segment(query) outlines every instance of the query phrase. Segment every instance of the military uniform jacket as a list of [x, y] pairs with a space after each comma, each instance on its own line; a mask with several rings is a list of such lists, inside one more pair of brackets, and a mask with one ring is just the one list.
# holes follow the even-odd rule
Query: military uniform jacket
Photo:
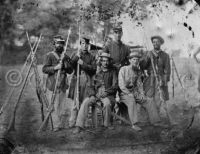
[[[95, 93], [92, 87], [92, 79], [95, 74], [96, 70], [96, 66], [95, 57], [92, 55], [87, 51], [86, 53], [81, 53], [80, 57], [83, 61], [83, 65], [80, 65], [80, 70], [79, 74], [80, 74], [79, 96], [79, 100], [81, 103], [84, 99], [85, 98], [95, 94], [93, 93]], [[75, 99], [76, 95], [76, 91], [77, 85], [76, 87], [77, 79], [77, 63], [79, 59], [79, 58], [76, 54], [76, 52], [72, 54], [71, 59], [72, 60], [71, 63], [73, 67], [74, 71], [73, 76], [72, 76], [70, 85], [69, 90], [69, 95], [68, 97], [72, 99]]]
[[95, 91], [97, 95], [102, 95], [97, 93], [101, 92], [98, 90], [102, 88], [103, 86], [104, 88], [104, 92], [106, 93], [106, 97], [115, 97], [116, 95], [116, 93], [118, 89], [118, 76], [116, 68], [115, 68], [111, 66], [107, 71], [103, 71], [101, 70], [95, 75], [94, 80], [94, 85]]
[[[43, 68], [42, 69], [43, 73], [47, 74], [46, 87], [51, 91], [55, 90], [54, 89], [56, 80], [57, 72], [54, 68], [58, 63], [59, 65], [59, 58], [60, 58], [58, 54], [54, 51], [50, 52], [46, 55]], [[63, 60], [63, 68], [61, 69], [61, 73], [58, 86], [61, 91], [65, 92], [68, 87], [68, 84], [67, 73], [71, 74], [73, 71], [72, 66], [70, 64], [70, 58], [66, 55]]]
[[120, 41], [118, 42], [114, 42], [114, 41], [110, 43], [106, 46], [105, 47], [105, 52], [110, 53], [111, 57], [113, 61], [113, 64], [117, 66], [118, 70], [121, 67], [126, 65], [129, 64], [128, 57], [130, 53], [130, 51], [129, 47], [124, 44]]
[[[155, 69], [159, 78], [159, 80], [162, 80], [163, 85], [161, 85], [161, 89], [163, 90], [163, 96], [164, 100], [168, 100], [169, 99], [169, 95], [167, 83], [170, 81], [171, 68], [170, 63], [170, 59], [168, 54], [163, 51], [159, 51], [157, 54], [154, 50], [152, 50], [145, 55], [141, 61], [141, 67], [143, 70], [147, 70], [148, 77], [144, 80], [146, 80], [146, 83], [144, 83], [145, 87], [144, 88], [146, 92], [146, 94], [148, 90], [152, 91], [153, 90], [154, 92], [150, 92], [152, 96], [153, 95], [155, 94], [155, 90], [156, 81], [153, 69], [151, 59], [151, 55], [152, 57]], [[148, 88], [153, 87], [153, 89], [151, 89]]]

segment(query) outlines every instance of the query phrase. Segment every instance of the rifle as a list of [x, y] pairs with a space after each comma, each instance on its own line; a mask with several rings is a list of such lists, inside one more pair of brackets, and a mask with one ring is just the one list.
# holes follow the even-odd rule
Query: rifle
[[158, 83], [158, 88], [159, 94], [161, 101], [164, 101], [163, 94], [162, 96], [162, 91], [160, 85], [159, 86], [160, 82], [158, 81], [160, 81], [157, 73], [155, 68], [154, 63], [153, 57], [152, 54], [154, 53], [151, 53], [150, 56], [152, 66], [154, 75], [156, 79], [157, 85]]
[[[12, 96], [17, 85], [16, 83], [9, 91], [8, 97], [7, 98], [5, 102], [2, 106], [0, 110], [0, 115], [3, 113], [4, 109], [8, 104], [9, 101]], [[27, 64], [29, 59], [30, 59], [31, 53], [32, 52], [30, 52], [26, 59], [26, 60], [23, 66], [20, 71], [20, 74], [23, 74], [25, 68]], [[36, 41], [33, 46], [34, 48], [36, 45]]]
[[[115, 117], [120, 120], [129, 125], [132, 125], [131, 122], [124, 118], [118, 115], [112, 111], [111, 110], [111, 114], [114, 118]], [[103, 111], [102, 107], [97, 103], [95, 103], [95, 107], [96, 107], [102, 111]], [[100, 101], [98, 98], [97, 101]]]
[[172, 63], [172, 96], [174, 99], [174, 68], [175, 70], [173, 63], [173, 57], [171, 55]]
[[[50, 116], [54, 109], [54, 104], [56, 96], [56, 94], [58, 91], [58, 89], [59, 85], [58, 85], [60, 77], [61, 71], [61, 70], [60, 68], [57, 72], [55, 85], [51, 99], [51, 102], [48, 109], [48, 112], [45, 118], [44, 119], [44, 120], [39, 128], [38, 132], [40, 132], [46, 125]], [[65, 43], [64, 50], [61, 55], [59, 62], [59, 64], [62, 64], [63, 62], [63, 60], [67, 51], [66, 49], [67, 49], [68, 42], [71, 31], [71, 26], [68, 31], [68, 35], [67, 39]]]
[[[101, 87], [97, 89], [99, 90], [98, 91], [95, 97], [97, 102], [101, 102], [101, 96], [103, 91], [105, 91], [105, 85], [103, 80], [99, 80], [101, 83]], [[111, 110], [111, 114], [114, 118], [115, 117], [120, 120], [129, 125], [132, 125], [131, 122], [122, 117], [118, 115], [112, 111]], [[103, 111], [102, 107], [97, 103], [93, 104], [99, 109], [102, 111]], [[99, 81], [97, 79], [93, 79], [97, 81]]]
[[[46, 95], [45, 94], [44, 89], [42, 87], [41, 82], [41, 78], [40, 78], [38, 70], [36, 65], [34, 65], [35, 78], [36, 82], [36, 93], [38, 97], [38, 99], [41, 105], [42, 119], [43, 122], [44, 120], [44, 115], [43, 106], [43, 102], [45, 105], [47, 109], [49, 105], [49, 102]], [[51, 127], [53, 130], [53, 122], [51, 114], [50, 117]]]
[[23, 85], [17, 100], [14, 106], [13, 116], [12, 114], [12, 116], [7, 130], [8, 132], [12, 130], [15, 130], [15, 120], [17, 108], [20, 100], [22, 96], [22, 94], [27, 82], [29, 74], [31, 70], [31, 68], [35, 59], [34, 58], [39, 44], [41, 39], [42, 34], [41, 33], [35, 49], [32, 54], [31, 58], [31, 62], [26, 75], [24, 81]]
[[[74, 96], [76, 96], [74, 103], [73, 107], [74, 105], [73, 109], [75, 109], [79, 110], [80, 105], [79, 98], [80, 92], [79, 88], [80, 80], [80, 73], [79, 75], [80, 71], [80, 66], [77, 62], [77, 77], [76, 90], [76, 94], [78, 94]], [[80, 25], [79, 28], [79, 44], [80, 42], [80, 36], [81, 38], [80, 33]], [[80, 46], [78, 49], [78, 53], [80, 53]]]
[[187, 100], [186, 92], [181, 80], [177, 69], [174, 61], [173, 57], [171, 57], [172, 61], [172, 65], [174, 69], [177, 76], [179, 82], [184, 93], [184, 96], [186, 102]]
[[[166, 102], [165, 101], [163, 97], [163, 91], [161, 89], [160, 84], [159, 80], [160, 81], [157, 73], [154, 65], [153, 55], [151, 54], [153, 54], [151, 51], [150, 57], [153, 70], [155, 78], [156, 78], [156, 81], [158, 85], [158, 90], [160, 98], [162, 102]], [[169, 113], [167, 107], [168, 106], [164, 106], [166, 113], [169, 121], [170, 123], [170, 118]]]
[[[44, 90], [42, 85], [40, 84], [42, 83], [38, 70], [37, 65], [35, 60], [33, 64], [35, 76], [36, 86], [36, 93], [39, 101], [41, 105], [41, 117], [43, 122], [44, 118], [44, 109], [43, 105], [44, 103], [47, 109], [49, 105], [49, 102], [47, 98]], [[29, 45], [31, 49], [32, 54], [33, 52], [34, 46], [32, 47], [29, 37], [28, 32], [26, 32], [27, 37]], [[52, 116], [50, 116], [51, 123], [51, 127], [53, 131], [53, 123]]]

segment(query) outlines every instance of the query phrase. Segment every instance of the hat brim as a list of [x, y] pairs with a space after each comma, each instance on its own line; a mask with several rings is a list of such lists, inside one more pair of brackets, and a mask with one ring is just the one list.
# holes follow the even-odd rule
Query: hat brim
[[136, 58], [140, 59], [141, 57], [142, 56], [138, 56], [134, 55], [136, 56], [129, 56], [128, 59]]
[[98, 56], [102, 58], [105, 57], [103, 58], [113, 59], [111, 57], [105, 56]]
[[164, 39], [162, 37], [158, 36], [153, 36], [151, 37], [151, 41], [152, 43], [154, 39], [159, 39], [162, 45], [163, 43], [164, 45]]

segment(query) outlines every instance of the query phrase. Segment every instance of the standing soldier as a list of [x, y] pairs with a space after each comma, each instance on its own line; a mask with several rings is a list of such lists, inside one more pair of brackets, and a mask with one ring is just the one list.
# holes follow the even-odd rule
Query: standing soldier
[[[75, 99], [77, 96], [77, 64], [81, 65], [80, 66], [80, 70], [79, 74], [80, 76], [79, 89], [78, 96], [79, 94], [79, 100], [77, 100], [81, 103], [85, 98], [90, 96], [93, 94], [93, 90], [91, 89], [92, 85], [92, 78], [96, 71], [95, 57], [90, 54], [88, 50], [90, 40], [86, 37], [82, 37], [80, 41], [80, 44], [81, 48], [79, 52], [73, 54], [71, 58], [72, 62], [71, 63], [74, 69], [75, 70], [71, 80], [71, 82], [69, 90], [69, 96], [67, 96], [75, 101]], [[75, 106], [72, 108], [71, 115], [69, 122], [70, 127], [74, 127], [77, 118], [78, 112], [79, 108], [78, 110]]]
[[146, 54], [141, 62], [141, 68], [147, 71], [148, 76], [145, 80], [144, 85], [145, 94], [152, 99], [152, 103], [156, 103], [157, 106], [160, 112], [161, 103], [162, 104], [163, 103], [166, 113], [168, 117], [168, 120], [170, 120], [169, 118], [166, 101], [169, 100], [168, 83], [170, 80], [171, 68], [170, 63], [170, 59], [168, 54], [161, 50], [161, 46], [164, 42], [163, 38], [159, 36], [152, 36], [151, 39], [154, 49]]
[[63, 60], [62, 65], [59, 64], [60, 57], [64, 49], [65, 41], [62, 37], [63, 36], [55, 36], [54, 39], [55, 50], [47, 54], [44, 65], [42, 69], [43, 73], [47, 74], [46, 86], [47, 90], [47, 95], [50, 103], [51, 98], [55, 85], [57, 73], [57, 71], [61, 69], [61, 73], [58, 86], [59, 89], [57, 91], [55, 100], [54, 105], [54, 110], [52, 113], [53, 122], [54, 126], [54, 131], [58, 131], [59, 130], [63, 127], [64, 123], [64, 118], [67, 110], [66, 105], [66, 90], [68, 87], [67, 73], [71, 74], [73, 71], [73, 70], [70, 64], [70, 59], [66, 54]]
[[99, 72], [95, 75], [94, 80], [94, 87], [95, 91], [94, 95], [85, 99], [82, 104], [79, 112], [78, 115], [76, 123], [76, 128], [75, 133], [76, 133], [80, 132], [81, 128], [85, 127], [84, 126], [84, 123], [88, 114], [88, 110], [90, 104], [91, 105], [97, 101], [101, 101], [103, 104], [103, 105], [104, 127], [108, 128], [112, 128], [111, 125], [110, 121], [111, 117], [111, 111], [114, 106], [116, 93], [117, 91], [118, 86], [117, 73], [117, 69], [110, 65], [110, 59], [111, 61], [110, 54], [106, 53], [102, 53], [100, 56], [100, 66], [101, 68]]
[[113, 60], [114, 65], [119, 71], [120, 67], [121, 67], [128, 64], [128, 57], [130, 52], [129, 47], [122, 43], [121, 39], [123, 34], [122, 28], [121, 26], [117, 26], [113, 28], [113, 33], [114, 31], [113, 36], [114, 34], [113, 39], [113, 40], [106, 43], [105, 46], [105, 52], [110, 53], [111, 57]]

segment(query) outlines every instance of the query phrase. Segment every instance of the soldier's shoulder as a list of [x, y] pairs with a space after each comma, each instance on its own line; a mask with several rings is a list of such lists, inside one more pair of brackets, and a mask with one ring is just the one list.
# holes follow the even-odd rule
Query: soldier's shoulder
[[128, 66], [122, 66], [120, 69], [120, 71], [124, 71], [128, 69], [130, 67]]
[[123, 42], [121, 42], [122, 46], [127, 49], [130, 49], [130, 46]]
[[166, 57], [169, 57], [169, 54], [164, 51], [161, 51], [162, 55]]

